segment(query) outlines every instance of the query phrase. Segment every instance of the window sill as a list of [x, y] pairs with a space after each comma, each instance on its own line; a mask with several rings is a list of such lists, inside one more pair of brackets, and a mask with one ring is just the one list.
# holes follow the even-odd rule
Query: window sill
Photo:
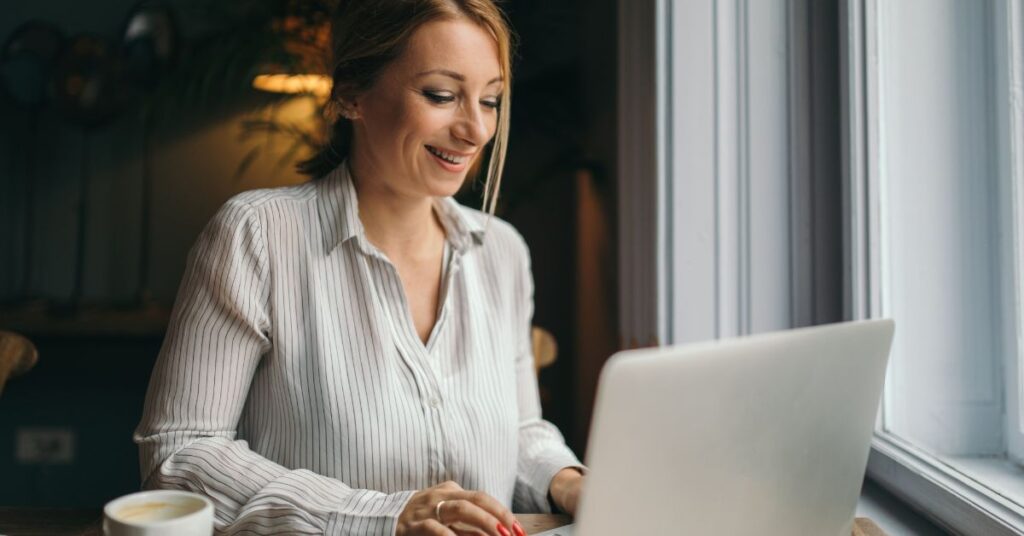
[[933, 456], [890, 434], [876, 433], [873, 441], [867, 469], [869, 477], [948, 530], [962, 534], [1015, 535], [1024, 534], [1024, 507], [986, 486], [951, 463]]
[[1004, 458], [956, 457], [941, 457], [942, 461], [972, 480], [982, 483], [993, 492], [1018, 505], [1024, 505], [1024, 468]]
[[856, 509], [856, 517], [863, 517], [868, 518], [873, 522], [887, 535], [946, 536], [948, 533], [909, 505], [867, 477], [864, 481]]

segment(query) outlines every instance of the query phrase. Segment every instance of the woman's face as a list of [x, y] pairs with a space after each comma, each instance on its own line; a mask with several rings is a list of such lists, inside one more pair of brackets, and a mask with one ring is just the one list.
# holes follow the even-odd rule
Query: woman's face
[[463, 183], [468, 170], [495, 132], [502, 85], [497, 43], [484, 29], [469, 21], [459, 19], [426, 23], [413, 34], [403, 55], [386, 67], [375, 84], [354, 99], [354, 137], [353, 156], [357, 179], [364, 173], [395, 194], [407, 197], [452, 196]]

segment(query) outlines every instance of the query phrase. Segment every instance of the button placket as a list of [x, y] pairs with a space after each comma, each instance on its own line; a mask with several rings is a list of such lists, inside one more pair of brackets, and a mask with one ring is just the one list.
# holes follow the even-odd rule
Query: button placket
[[392, 332], [401, 353], [412, 358], [409, 362], [415, 376], [424, 381], [418, 382], [425, 409], [429, 435], [428, 446], [431, 473], [435, 476], [448, 475], [450, 450], [448, 446], [449, 440], [444, 418], [441, 375], [437, 360], [431, 358], [431, 351], [444, 328], [452, 308], [449, 303], [454, 279], [460, 268], [461, 250], [453, 247], [442, 285], [441, 305], [435, 325], [425, 346], [418, 337], [409, 311], [408, 300], [396, 268], [385, 255], [370, 244], [366, 244], [370, 250], [370, 258], [375, 257], [383, 269], [374, 271], [380, 279], [375, 278], [379, 287], [396, 288], [400, 298], [397, 302], [386, 300], [386, 306]]
[[443, 331], [451, 315], [454, 282], [461, 265], [461, 249], [454, 248], [446, 271], [442, 289], [442, 301], [435, 331], [424, 348], [424, 357], [434, 375], [434, 384], [436, 391], [428, 397], [426, 402], [437, 428], [440, 441], [441, 467], [444, 478], [449, 480], [454, 478], [450, 470], [452, 466], [450, 458], [452, 452], [450, 448], [450, 431], [446, 425], [444, 402], [442, 387], [444, 383], [440, 365], [440, 359], [433, 355], [436, 342]]
[[[366, 260], [364, 266], [377, 295], [383, 298], [389, 294], [383, 291], [390, 287], [399, 289], [401, 298], [397, 304], [392, 300], [384, 299], [379, 302], [398, 353], [414, 377], [419, 398], [428, 401], [435, 398], [438, 388], [436, 377], [426, 358], [423, 345], [419, 343], [419, 338], [408, 339], [411, 326], [406, 326], [402, 308], [406, 307], [405, 298], [397, 272], [390, 260], [370, 244], [363, 244], [367, 247], [361, 252]], [[446, 473], [446, 456], [445, 447], [446, 441], [439, 414], [428, 406], [424, 412], [425, 421], [428, 465], [426, 474], [428, 481], [435, 481]]]

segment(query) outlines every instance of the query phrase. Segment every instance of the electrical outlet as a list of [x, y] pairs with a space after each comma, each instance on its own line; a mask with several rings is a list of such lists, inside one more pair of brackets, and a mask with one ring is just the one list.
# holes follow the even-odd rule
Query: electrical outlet
[[16, 452], [15, 456], [18, 463], [23, 465], [42, 464], [68, 464], [73, 463], [75, 456], [75, 434], [73, 429], [65, 427], [27, 427], [16, 429]]

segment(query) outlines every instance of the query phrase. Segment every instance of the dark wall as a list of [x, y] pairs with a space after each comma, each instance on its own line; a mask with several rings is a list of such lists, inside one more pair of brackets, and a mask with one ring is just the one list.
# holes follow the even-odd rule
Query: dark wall
[[[160, 338], [88, 337], [35, 338], [41, 357], [39, 364], [30, 373], [9, 383], [0, 401], [0, 506], [53, 506], [96, 507], [115, 497], [136, 490], [139, 484], [138, 451], [131, 439], [132, 432], [141, 417], [142, 403], [150, 371], [160, 342]], [[73, 433], [74, 458], [66, 463], [20, 464], [15, 459], [17, 444], [24, 434], [57, 430]], [[44, 441], [32, 447], [43, 450], [60, 448]]]
[[[579, 326], [577, 277], [584, 268], [575, 256], [579, 229], [577, 172], [589, 171], [604, 198], [612, 198], [616, 165], [616, 2], [612, 0], [553, 2], [542, 0], [521, 0], [507, 4], [510, 18], [522, 40], [517, 64], [512, 133], [501, 215], [513, 223], [523, 235], [531, 249], [536, 290], [535, 324], [553, 332], [559, 347], [557, 362], [541, 372], [545, 416], [561, 429], [571, 447], [582, 456], [590, 413], [582, 410], [579, 394], [589, 395], [583, 361], [609, 357], [581, 354], [577, 346]], [[607, 213], [608, 222], [616, 222], [614, 212]], [[599, 290], [615, 295], [613, 287]]]
[[[313, 110], [309, 100], [274, 107], [244, 83], [246, 65], [233, 74], [195, 68], [217, 48], [206, 46], [200, 38], [188, 40], [212, 13], [202, 2], [173, 1], [183, 45], [179, 47], [179, 69], [164, 68], [157, 90], [142, 90], [129, 83], [117, 87], [118, 112], [105, 120], [87, 125], [69, 118], [52, 99], [37, 110], [21, 105], [0, 89], [0, 252], [11, 261], [0, 264], [0, 303], [19, 305], [29, 301], [62, 306], [71, 301], [78, 276], [78, 248], [82, 246], [80, 303], [105, 307], [134, 305], [143, 289], [159, 304], [169, 305], [173, 300], [188, 248], [206, 221], [227, 197], [243, 190], [303, 181], [288, 165], [279, 165], [286, 141], [262, 146], [263, 138], [240, 140], [244, 121], [275, 116], [284, 121], [300, 121]], [[94, 2], [7, 0], [0, 18], [0, 39], [6, 41], [17, 27], [33, 19], [55, 24], [69, 40], [86, 34], [106, 41], [114, 52], [134, 0], [105, 0]], [[235, 173], [251, 148], [262, 147], [258, 157], [240, 177]], [[149, 220], [144, 226], [143, 183], [150, 184]], [[149, 257], [144, 269], [141, 262], [144, 251]]]

